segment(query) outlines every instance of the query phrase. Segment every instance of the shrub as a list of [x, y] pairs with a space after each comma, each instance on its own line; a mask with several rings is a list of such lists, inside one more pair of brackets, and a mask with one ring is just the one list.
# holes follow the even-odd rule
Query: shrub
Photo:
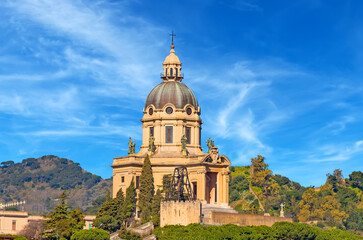
[[317, 227], [322, 228], [326, 227], [325, 226], [323, 222], [318, 222], [317, 225]]
[[115, 231], [119, 228], [119, 222], [114, 218], [111, 216], [108, 215], [97, 218], [93, 221], [93, 225], [97, 228], [105, 230], [111, 233]]
[[210, 240], [228, 239], [243, 240], [302, 240], [300, 239], [309, 240], [354, 240], [363, 239], [362, 237], [348, 232], [337, 229], [328, 230], [324, 230], [304, 224], [285, 222], [277, 222], [272, 227], [262, 226], [238, 226], [230, 224], [221, 226], [206, 226], [195, 224], [191, 224], [187, 226], [172, 225], [154, 229], [154, 233], [159, 240], [187, 239]]
[[118, 236], [122, 239], [129, 240], [141, 240], [142, 238], [141, 236], [134, 234], [129, 231], [126, 230], [128, 229], [123, 228], [118, 232]]
[[14, 240], [26, 240], [28, 239], [22, 236], [7, 234], [0, 234], [0, 236], [13, 237], [15, 237]]
[[110, 236], [109, 232], [106, 231], [101, 229], [88, 229], [90, 230], [85, 229], [84, 230], [80, 230], [76, 232], [72, 235], [71, 240], [106, 240], [110, 239]]

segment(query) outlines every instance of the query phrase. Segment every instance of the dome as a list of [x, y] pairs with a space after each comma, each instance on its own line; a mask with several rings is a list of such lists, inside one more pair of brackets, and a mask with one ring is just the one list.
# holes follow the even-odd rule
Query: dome
[[179, 59], [175, 54], [174, 46], [173, 45], [171, 51], [170, 49], [170, 54], [166, 57], [163, 63], [163, 65], [181, 65], [181, 63]]
[[156, 109], [162, 109], [166, 104], [170, 103], [174, 105], [178, 109], [182, 109], [188, 104], [192, 105], [196, 109], [198, 109], [198, 103], [196, 98], [192, 91], [183, 83], [174, 81], [168, 82], [163, 82], [153, 88], [146, 99], [145, 108], [153, 103]]

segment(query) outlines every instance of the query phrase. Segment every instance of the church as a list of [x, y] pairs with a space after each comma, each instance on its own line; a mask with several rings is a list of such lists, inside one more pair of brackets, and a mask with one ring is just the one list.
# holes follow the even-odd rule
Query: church
[[175, 47], [172, 41], [170, 53], [164, 60], [160, 83], [152, 89], [147, 98], [143, 109], [142, 128], [142, 144], [139, 152], [135, 153], [135, 144], [130, 138], [128, 156], [115, 157], [112, 165], [113, 171], [113, 198], [121, 187], [124, 194], [133, 177], [137, 190], [139, 186], [139, 178], [141, 174], [144, 158], [149, 155], [153, 171], [155, 190], [162, 187], [163, 175], [172, 175], [176, 167], [187, 167], [192, 192], [195, 200], [198, 200], [205, 204], [228, 206], [229, 198], [229, 167], [231, 163], [227, 157], [219, 154], [218, 148], [214, 146], [214, 141], [207, 139], [208, 152], [202, 152], [201, 141], [202, 127], [201, 110], [196, 97], [190, 88], [183, 83], [184, 75], [181, 71], [182, 64], [175, 53]]

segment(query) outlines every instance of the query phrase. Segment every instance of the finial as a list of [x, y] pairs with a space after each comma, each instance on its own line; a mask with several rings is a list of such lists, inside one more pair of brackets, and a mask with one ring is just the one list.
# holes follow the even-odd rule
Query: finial
[[173, 38], [175, 36], [176, 36], [172, 30], [172, 34], [170, 34], [168, 35], [172, 37], [172, 43], [171, 48], [174, 49]]

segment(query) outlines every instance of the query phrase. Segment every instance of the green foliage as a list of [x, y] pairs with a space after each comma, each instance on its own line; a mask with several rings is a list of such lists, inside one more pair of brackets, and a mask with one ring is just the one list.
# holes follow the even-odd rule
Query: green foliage
[[15, 235], [9, 234], [0, 234], [0, 237], [5, 237], [3, 236], [8, 237], [15, 237], [14, 240], [26, 240], [28, 239], [22, 236]]
[[[267, 199], [270, 214], [274, 215], [278, 215], [280, 210], [280, 204], [285, 202], [285, 216], [293, 217], [296, 216], [299, 210], [299, 202], [305, 189], [304, 187], [297, 183], [292, 181], [285, 177], [280, 175], [271, 175], [270, 181], [268, 183], [265, 187], [252, 186], [252, 188], [264, 205], [267, 205]], [[247, 166], [248, 167], [234, 167], [234, 172], [231, 173], [231, 178], [229, 184], [229, 197], [231, 205], [239, 212], [244, 213], [250, 213], [254, 214], [258, 213], [262, 213], [258, 201], [249, 189], [248, 185], [251, 181], [251, 167]], [[256, 159], [261, 161], [261, 157]]]
[[97, 228], [105, 230], [111, 233], [116, 231], [120, 226], [119, 221], [118, 221], [113, 217], [109, 215], [104, 215], [106, 216], [98, 217], [93, 221], [93, 226], [95, 226]]
[[[0, 202], [8, 202], [16, 200], [20, 201], [27, 200], [26, 210], [35, 215], [47, 213], [57, 204], [52, 200], [60, 194], [62, 190], [68, 190], [73, 189], [76, 191], [68, 191], [72, 194], [69, 201], [71, 204], [78, 205], [83, 209], [90, 206], [92, 201], [104, 193], [104, 189], [112, 184], [110, 180], [104, 180], [100, 177], [92, 174], [82, 169], [79, 164], [67, 159], [50, 155], [39, 158], [28, 158], [19, 163], [15, 163], [11, 161], [2, 162], [0, 166]], [[86, 196], [80, 201], [78, 200], [79, 196]], [[101, 188], [102, 184], [106, 184], [107, 187]]]
[[136, 195], [134, 179], [133, 177], [129, 186], [126, 190], [126, 195], [125, 200], [123, 206], [123, 215], [125, 220], [124, 222], [124, 226], [130, 220], [134, 214], [136, 207]]
[[354, 188], [360, 188], [358, 189], [363, 190], [363, 173], [360, 171], [356, 171], [352, 172], [349, 176], [349, 180], [350, 186], [352, 186]]
[[317, 225], [317, 227], [322, 228], [326, 227], [325, 226], [323, 222], [318, 222]]
[[19, 211], [19, 209], [17, 207], [13, 206], [12, 207], [8, 207], [4, 210], [7, 211]]
[[110, 239], [110, 233], [104, 230], [100, 229], [88, 229], [90, 230], [83, 229], [85, 230], [80, 230], [76, 232], [72, 235], [71, 240], [106, 240]]
[[335, 198], [341, 203], [343, 211], [344, 210], [348, 210], [352, 203], [356, 203], [358, 202], [358, 198], [357, 193], [353, 190], [349, 188], [343, 187], [345, 188], [338, 189], [340, 190], [336, 193]]
[[307, 225], [298, 223], [278, 222], [274, 224], [272, 228], [276, 235], [275, 234], [276, 239], [294, 239], [298, 240], [303, 239], [312, 239], [310, 240], [316, 239], [317, 235], [318, 235], [317, 230], [317, 229]]
[[251, 181], [252, 185], [265, 188], [269, 183], [270, 179], [272, 175], [272, 171], [268, 169], [268, 164], [265, 163], [265, 158], [262, 156], [258, 155], [258, 156], [252, 159], [251, 160], [251, 170], [250, 168], [251, 174]]
[[131, 232], [124, 228], [122, 228], [119, 232], [119, 236], [121, 239], [130, 240], [141, 240], [142, 238], [141, 236], [131, 233]]
[[[26, 159], [21, 162], [16, 164], [12, 161], [3, 162], [0, 171], [1, 174], [4, 179], [4, 185], [23, 186], [23, 182], [32, 182], [35, 184], [46, 183], [53, 188], [59, 188], [63, 190], [74, 188], [78, 185], [84, 185], [88, 188], [91, 187], [101, 181], [101, 177], [92, 174], [83, 170], [79, 165], [79, 163], [75, 163], [67, 159], [53, 156], [44, 156], [44, 157], [37, 159], [32, 158]], [[51, 168], [44, 166], [42, 168], [43, 161], [47, 161], [49, 158], [53, 159], [52, 163], [53, 167]]]
[[117, 230], [124, 221], [125, 219], [123, 210], [124, 202], [124, 197], [123, 192], [121, 187], [113, 200], [112, 198], [111, 200], [110, 191], [108, 191], [106, 197], [105, 196], [106, 202], [103, 203], [101, 207], [97, 213], [96, 218], [94, 221], [94, 226], [106, 230], [110, 232]]
[[344, 223], [345, 227], [348, 229], [354, 230], [363, 231], [363, 211], [361, 208], [360, 210], [356, 209], [353, 209], [348, 212], [349, 217], [347, 219]]
[[273, 180], [277, 182], [278, 185], [282, 186], [291, 184], [291, 181], [286, 177], [279, 175], [274, 175], [272, 178]]
[[160, 205], [162, 200], [162, 196], [161, 191], [162, 190], [158, 189], [155, 194], [152, 203], [152, 221], [154, 225], [155, 226], [159, 226], [160, 222]]
[[250, 240], [254, 239], [259, 240], [300, 240], [302, 239], [307, 240], [350, 239], [348, 240], [363, 239], [363, 238], [354, 234], [337, 229], [331, 230], [324, 230], [304, 224], [283, 222], [277, 222], [272, 227], [262, 226], [246, 226], [242, 227], [234, 225], [212, 226], [192, 224], [185, 226], [176, 225], [172, 226], [166, 226], [162, 228], [155, 228], [154, 233], [159, 240], [188, 239], [214, 240], [221, 239]]
[[85, 214], [92, 215], [96, 215], [99, 210], [104, 202], [106, 202], [106, 196], [101, 196], [103, 197], [99, 197], [92, 201], [91, 205], [93, 206], [86, 208], [85, 212], [87, 213]]
[[45, 221], [43, 225], [44, 230], [43, 236], [49, 238], [55, 238], [58, 234], [61, 238], [70, 239], [71, 235], [75, 230], [82, 229], [84, 225], [84, 216], [82, 212], [79, 208], [70, 210], [70, 206], [66, 203], [68, 196], [64, 190], [60, 197], [60, 205], [57, 205], [48, 215], [44, 216], [50, 219]]
[[125, 199], [122, 189], [123, 188], [120, 188], [116, 195], [116, 198], [112, 200], [114, 205], [117, 210], [118, 211], [114, 214], [111, 214], [115, 216], [115, 219], [121, 223], [125, 220], [125, 215], [123, 211], [123, 207]]
[[238, 175], [238, 176], [232, 178], [230, 182], [229, 183], [229, 190], [230, 202], [232, 202], [240, 199], [243, 192], [249, 189], [249, 182], [246, 176], [242, 175]]
[[154, 193], [154, 181], [152, 169], [150, 160], [148, 155], [147, 155], [144, 160], [142, 171], [140, 177], [140, 184], [139, 201], [138, 205], [141, 211], [141, 219], [142, 223], [145, 223], [151, 220], [151, 209], [152, 201]]
[[6, 168], [10, 166], [14, 165], [14, 161], [5, 161], [0, 163], [1, 164], [1, 168]]

